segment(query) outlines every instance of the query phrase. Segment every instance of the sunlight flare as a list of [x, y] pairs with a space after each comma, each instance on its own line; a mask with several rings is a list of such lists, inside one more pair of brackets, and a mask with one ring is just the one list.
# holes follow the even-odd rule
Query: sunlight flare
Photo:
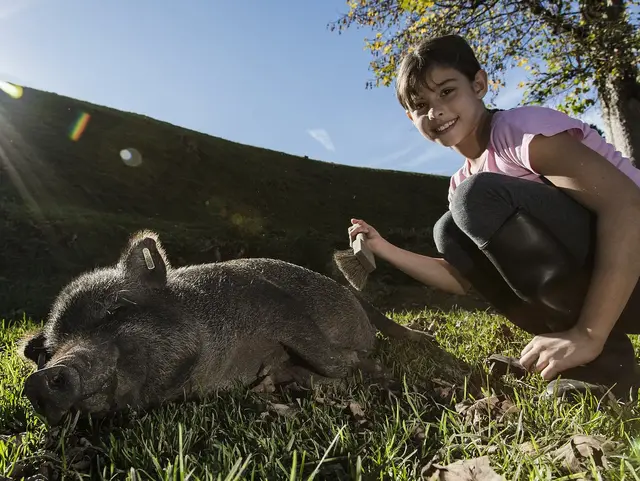
[[17, 99], [21, 98], [23, 94], [23, 89], [21, 86], [4, 81], [0, 81], [0, 89], [12, 98]]
[[85, 130], [90, 119], [90, 114], [83, 112], [74, 123], [70, 131], [69, 136], [73, 141], [77, 141], [82, 135]]

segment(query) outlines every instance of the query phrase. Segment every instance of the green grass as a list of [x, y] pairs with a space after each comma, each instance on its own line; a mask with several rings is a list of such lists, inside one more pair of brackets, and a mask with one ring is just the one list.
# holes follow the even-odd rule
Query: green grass
[[[14, 342], [33, 322], [7, 324], [0, 332], [0, 472], [10, 477], [13, 470], [29, 476], [39, 471], [50, 477], [54, 472], [66, 479], [203, 479], [220, 480], [243, 479], [388, 479], [411, 480], [436, 473], [435, 466], [487, 456], [492, 469], [509, 480], [585, 479], [640, 480], [640, 445], [637, 441], [639, 405], [617, 405], [591, 396], [572, 404], [551, 400], [533, 401], [545, 384], [533, 375], [521, 381], [507, 376], [502, 383], [485, 375], [480, 387], [473, 382], [483, 371], [483, 359], [494, 352], [516, 355], [530, 337], [516, 328], [505, 328], [503, 318], [483, 311], [450, 310], [393, 313], [401, 323], [433, 324], [439, 346], [408, 344], [381, 338], [376, 355], [393, 373], [393, 381], [373, 383], [357, 375], [342, 386], [316, 386], [313, 390], [260, 395], [240, 389], [219, 393], [203, 401], [170, 405], [149, 412], [129, 412], [105, 419], [68, 419], [62, 426], [49, 431], [33, 413], [27, 401], [20, 395], [21, 383], [30, 370], [16, 357]], [[575, 450], [573, 473], [557, 457], [557, 452], [577, 434], [610, 441], [605, 447], [606, 469], [597, 449], [592, 457], [583, 457]], [[474, 402], [495, 394], [499, 402], [511, 401], [494, 410], [468, 408]]]
[[[419, 310], [392, 313], [398, 321], [434, 325], [440, 347], [398, 343], [382, 338], [376, 355], [394, 373], [392, 382], [353, 377], [345, 386], [317, 386], [312, 390], [261, 396], [241, 389], [220, 393], [198, 403], [173, 404], [149, 412], [128, 412], [104, 419], [69, 419], [60, 428], [47, 429], [21, 394], [22, 382], [31, 370], [15, 354], [15, 340], [35, 324], [21, 316], [42, 319], [60, 288], [73, 276], [94, 267], [115, 262], [128, 236], [140, 228], [157, 230], [175, 266], [245, 256], [275, 256], [332, 275], [330, 260], [333, 249], [346, 247], [349, 217], [364, 217], [396, 245], [427, 255], [434, 253], [431, 226], [446, 209], [447, 177], [343, 166], [235, 143], [147, 118], [27, 88], [21, 100], [0, 96], [0, 306], [0, 317], [19, 320], [0, 324], [0, 478], [41, 475], [46, 479], [198, 479], [209, 480], [256, 479], [417, 479], [437, 473], [436, 466], [487, 456], [493, 470], [510, 480], [576, 479], [639, 480], [638, 405], [620, 406], [589, 397], [574, 405], [533, 398], [545, 387], [539, 378], [497, 380], [484, 375], [483, 359], [495, 352], [517, 356], [528, 337], [516, 328], [505, 329], [502, 318], [472, 310]], [[475, 305], [457, 297], [439, 297], [381, 261], [367, 291], [378, 307]], [[606, 446], [605, 464], [599, 450], [587, 458], [575, 446], [572, 471], [562, 465], [556, 453], [577, 435], [600, 436], [613, 442]], [[119, 150], [134, 147], [142, 153], [143, 165], [129, 168], [120, 160]], [[69, 130], [83, 112], [92, 116], [79, 141], [69, 140]], [[483, 414], [482, 403], [499, 403]]]

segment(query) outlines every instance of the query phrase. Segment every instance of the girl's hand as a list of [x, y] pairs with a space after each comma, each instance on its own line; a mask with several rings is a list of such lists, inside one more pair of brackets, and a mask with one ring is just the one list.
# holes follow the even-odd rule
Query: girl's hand
[[376, 254], [381, 246], [387, 242], [379, 233], [375, 228], [360, 219], [352, 219], [351, 220], [352, 225], [348, 229], [350, 244], [351, 246], [358, 233], [363, 233], [368, 246], [372, 253]]
[[604, 340], [592, 337], [585, 331], [575, 327], [563, 332], [553, 333], [535, 336], [531, 341], [522, 351], [520, 361], [525, 369], [540, 373], [544, 380], [551, 380], [566, 370], [575, 367], [591, 362], [601, 353], [604, 346]]

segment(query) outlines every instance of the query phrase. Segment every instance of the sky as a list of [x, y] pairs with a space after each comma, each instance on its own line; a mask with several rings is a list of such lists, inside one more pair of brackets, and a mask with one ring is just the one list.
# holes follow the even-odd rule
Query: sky
[[[299, 0], [243, 1], [199, 0], [111, 0], [107, 1], [65, 0], [0, 0], [0, 80], [6, 81], [144, 115], [207, 134], [250, 145], [346, 165], [448, 175], [459, 168], [463, 160], [457, 153], [422, 138], [397, 102], [392, 87], [365, 89], [365, 83], [374, 77], [368, 66], [372, 55], [363, 47], [368, 31], [352, 27], [341, 35], [328, 29], [326, 25], [348, 11], [346, 0], [303, 1]], [[516, 70], [507, 75], [507, 87], [496, 97], [497, 107], [514, 108], [522, 98], [516, 84], [524, 77]], [[602, 126], [598, 111], [592, 109], [584, 119]]]

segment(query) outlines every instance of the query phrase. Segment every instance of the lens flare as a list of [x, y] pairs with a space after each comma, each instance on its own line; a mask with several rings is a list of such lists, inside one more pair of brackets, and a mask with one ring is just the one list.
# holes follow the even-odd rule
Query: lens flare
[[139, 151], [134, 148], [127, 148], [120, 151], [120, 156], [122, 160], [127, 166], [136, 167], [142, 164], [142, 156]]
[[90, 119], [90, 115], [84, 111], [74, 123], [70, 131], [69, 136], [71, 140], [75, 141], [79, 140], [85, 129]]
[[21, 86], [9, 83], [10, 82], [0, 81], [0, 89], [6, 93], [6, 94], [15, 99], [21, 98], [23, 94], [23, 89]]

